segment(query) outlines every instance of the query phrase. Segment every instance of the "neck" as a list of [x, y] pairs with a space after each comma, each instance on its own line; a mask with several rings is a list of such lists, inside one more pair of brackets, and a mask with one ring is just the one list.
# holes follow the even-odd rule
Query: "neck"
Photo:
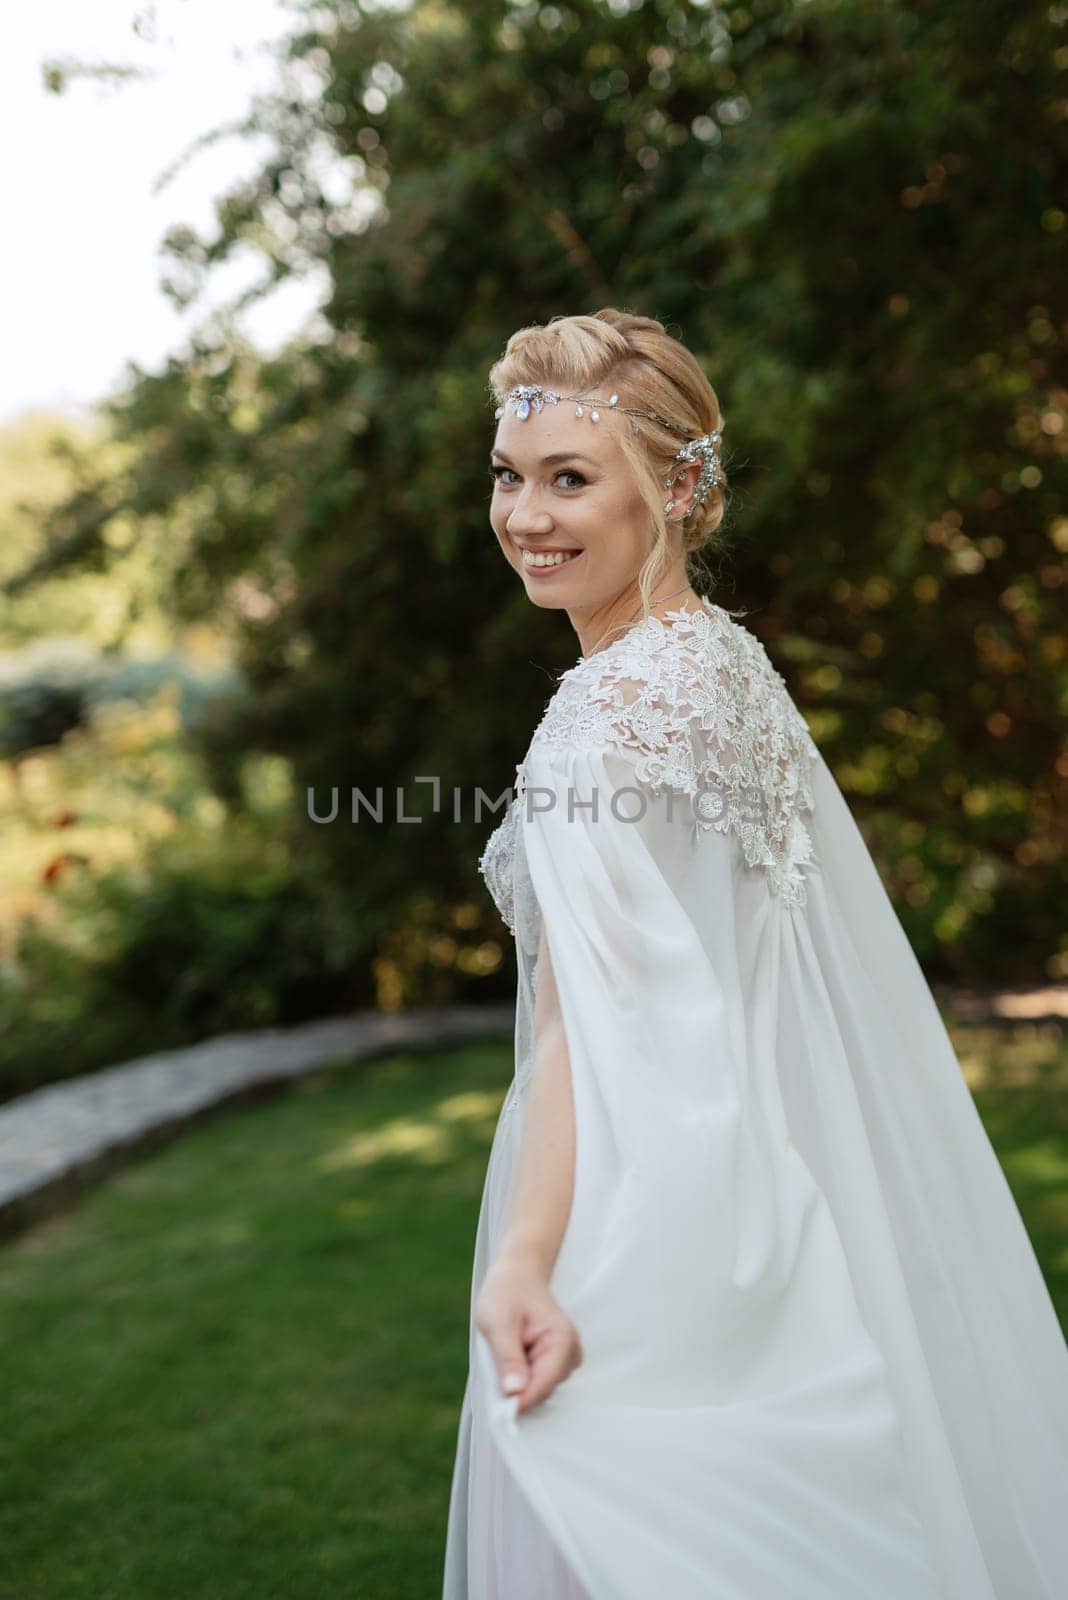
[[[570, 611], [569, 616], [578, 636], [582, 657], [587, 658], [605, 647], [644, 617], [641, 596], [635, 583], [607, 604], [579, 613]], [[693, 610], [701, 606], [701, 600], [692, 589], [684, 574], [676, 572], [661, 580], [654, 590], [648, 614], [662, 619], [669, 610]]]

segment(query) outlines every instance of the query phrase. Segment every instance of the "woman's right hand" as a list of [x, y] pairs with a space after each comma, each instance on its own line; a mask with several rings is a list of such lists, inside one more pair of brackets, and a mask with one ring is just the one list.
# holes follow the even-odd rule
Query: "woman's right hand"
[[524, 1255], [501, 1251], [487, 1270], [474, 1309], [475, 1325], [488, 1341], [495, 1359], [502, 1394], [519, 1393], [517, 1415], [542, 1401], [582, 1363], [583, 1354], [579, 1332], [550, 1292], [544, 1270]]

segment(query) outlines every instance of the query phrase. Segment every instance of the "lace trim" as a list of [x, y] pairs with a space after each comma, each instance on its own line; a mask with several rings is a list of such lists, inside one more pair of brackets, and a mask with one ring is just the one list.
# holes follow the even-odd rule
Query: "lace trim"
[[[635, 775], [657, 795], [665, 786], [691, 797], [696, 825], [738, 836], [748, 866], [766, 870], [770, 888], [788, 905], [806, 904], [804, 866], [813, 862], [813, 844], [802, 814], [812, 810], [811, 770], [819, 750], [760, 640], [706, 598], [698, 611], [669, 611], [663, 619], [649, 617], [600, 653], [581, 659], [562, 675], [529, 745], [582, 750], [615, 746], [636, 752]], [[488, 843], [479, 867], [510, 931], [515, 932], [513, 864], [519, 807], [515, 804]], [[517, 798], [522, 793], [524, 762], [517, 765]]]
[[[513, 935], [515, 931], [514, 888], [514, 861], [519, 808], [514, 801], [508, 805], [504, 819], [496, 827], [488, 840], [478, 863], [478, 868], [502, 918]], [[522, 763], [516, 767], [516, 798], [518, 799]]]

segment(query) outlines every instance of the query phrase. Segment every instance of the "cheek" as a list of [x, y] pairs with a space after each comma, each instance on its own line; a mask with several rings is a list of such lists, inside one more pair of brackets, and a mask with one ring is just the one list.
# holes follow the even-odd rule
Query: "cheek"
[[507, 559], [512, 560], [516, 554], [514, 546], [507, 533], [505, 525], [506, 517], [499, 509], [491, 514], [491, 525], [493, 534], [501, 552], [505, 555]]

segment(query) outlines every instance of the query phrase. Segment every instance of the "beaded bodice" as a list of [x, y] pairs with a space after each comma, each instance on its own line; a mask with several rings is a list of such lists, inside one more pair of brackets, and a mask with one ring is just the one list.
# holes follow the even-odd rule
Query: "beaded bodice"
[[[616, 748], [631, 752], [636, 779], [657, 795], [666, 787], [691, 798], [694, 830], [713, 829], [738, 838], [747, 866], [765, 871], [769, 887], [786, 905], [805, 905], [804, 864], [812, 862], [812, 843], [803, 815], [812, 809], [811, 769], [819, 750], [761, 642], [722, 608], [704, 598], [700, 609], [672, 611], [640, 622], [612, 644], [564, 672], [531, 739], [528, 756], [537, 748]], [[487, 842], [478, 866], [503, 919], [516, 934], [516, 879], [523, 852], [517, 851], [526, 756], [516, 769], [516, 800]]]

